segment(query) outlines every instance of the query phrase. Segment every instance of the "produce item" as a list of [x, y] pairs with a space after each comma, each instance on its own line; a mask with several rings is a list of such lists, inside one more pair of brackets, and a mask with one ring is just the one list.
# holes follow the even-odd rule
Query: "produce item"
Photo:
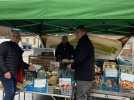
[[121, 81], [120, 84], [121, 88], [126, 89], [134, 89], [134, 82], [129, 82], [131, 81], [123, 80], [125, 81]]
[[62, 63], [69, 64], [73, 63], [75, 61], [73, 59], [69, 60], [70, 59], [64, 59], [63, 58]]
[[49, 71], [46, 72], [48, 78], [52, 76], [52, 73]]
[[71, 58], [70, 63], [73, 63], [75, 61], [72, 59]]
[[101, 84], [101, 79], [100, 75], [96, 75], [95, 78], [96, 83], [97, 87]]
[[53, 93], [56, 94], [61, 94], [61, 91], [59, 87], [57, 87], [59, 86], [55, 87]]
[[46, 79], [47, 75], [47, 74], [43, 68], [41, 69], [37, 72], [37, 78], [40, 79]]
[[2, 82], [0, 80], [0, 88], [3, 88]]
[[51, 60], [49, 69], [53, 71], [54, 70], [58, 70], [60, 66], [60, 62], [52, 61]]
[[120, 82], [120, 86], [122, 89], [133, 90], [134, 88], [134, 67], [128, 66], [127, 66], [123, 65], [125, 66], [120, 66], [120, 72], [121, 74], [120, 79], [121, 77]]
[[48, 82], [49, 85], [56, 86], [58, 83], [58, 72], [56, 71], [47, 71], [46, 74], [47, 74]]
[[105, 63], [104, 61], [103, 69], [108, 68], [116, 69], [117, 68], [117, 64], [113, 61], [106, 61]]
[[58, 76], [58, 72], [56, 71], [52, 71], [52, 75], [54, 76]]
[[133, 47], [133, 36], [132, 39], [131, 37], [125, 45], [123, 49], [122, 49], [119, 57], [121, 58], [129, 61], [130, 58], [132, 58], [132, 53], [133, 49], [132, 51]]
[[95, 73], [101, 73], [101, 68], [99, 67], [95, 67]]
[[113, 69], [116, 68], [116, 64], [112, 64], [114, 65], [111, 65]]
[[99, 87], [101, 83], [101, 81], [102, 71], [100, 66], [95, 65], [95, 74], [96, 72], [95, 76], [96, 86]]
[[106, 81], [106, 82], [109, 88], [112, 88], [113, 84], [113, 81], [109, 79]]
[[112, 61], [105, 61], [103, 65], [103, 70], [105, 77], [118, 77], [118, 73], [117, 66], [116, 62]]
[[132, 57], [132, 48], [128, 49], [123, 49], [123, 50], [120, 55], [123, 59], [130, 59], [128, 58]]
[[65, 63], [69, 63], [71, 61], [67, 59], [63, 59], [62, 62]]
[[100, 88], [103, 90], [105, 90], [110, 91], [115, 90], [115, 91], [119, 89], [118, 78], [116, 77], [108, 77], [102, 76], [101, 83], [99, 87]]
[[61, 92], [61, 94], [66, 95], [71, 95], [72, 93], [72, 89], [71, 78], [60, 78], [59, 81], [59, 85]]
[[17, 86], [16, 84], [17, 89], [23, 90], [22, 89], [29, 84], [31, 84], [31, 82], [29, 81], [24, 81], [23, 83], [17, 82]]
[[58, 83], [58, 76], [51, 76], [48, 80], [48, 84], [54, 86], [56, 86]]

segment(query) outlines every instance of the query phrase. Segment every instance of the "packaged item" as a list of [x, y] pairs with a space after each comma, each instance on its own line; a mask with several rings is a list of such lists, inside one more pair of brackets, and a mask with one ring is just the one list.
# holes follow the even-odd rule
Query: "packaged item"
[[61, 90], [61, 94], [64, 95], [71, 95], [72, 93], [72, 85], [71, 78], [60, 78], [59, 81], [59, 86]]

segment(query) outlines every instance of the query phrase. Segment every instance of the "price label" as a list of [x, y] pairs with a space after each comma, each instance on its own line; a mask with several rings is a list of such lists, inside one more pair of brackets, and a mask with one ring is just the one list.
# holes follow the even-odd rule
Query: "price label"
[[105, 77], [118, 77], [118, 73], [117, 69], [106, 68], [104, 72], [105, 72]]
[[132, 82], [134, 82], [134, 75], [125, 73], [121, 73], [121, 80], [126, 80]]
[[41, 88], [46, 87], [47, 82], [46, 79], [35, 79], [34, 82], [34, 87]]
[[71, 78], [60, 78], [59, 81], [59, 85], [65, 85], [66, 84], [71, 85]]

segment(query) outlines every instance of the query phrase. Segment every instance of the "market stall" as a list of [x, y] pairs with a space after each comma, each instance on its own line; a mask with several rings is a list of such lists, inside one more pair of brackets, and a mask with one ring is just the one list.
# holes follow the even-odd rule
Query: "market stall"
[[[93, 35], [94, 36], [90, 36], [91, 39], [96, 48], [100, 48], [96, 50], [96, 55], [98, 59], [96, 59], [96, 79], [97, 87], [93, 92], [91, 95], [94, 99], [104, 99], [109, 100], [113, 99], [118, 100], [133, 100], [134, 95], [133, 94], [133, 70], [132, 65], [133, 67], [132, 59], [133, 55], [132, 50], [133, 52], [133, 37], [131, 37], [125, 45], [122, 50], [117, 48], [119, 47], [120, 49], [122, 45], [121, 45], [120, 41], [109, 39], [108, 41], [103, 35], [103, 38], [101, 39]], [[29, 72], [26, 71], [26, 81], [25, 79], [26, 84], [24, 83], [20, 91], [24, 93], [24, 100], [27, 93], [33, 94], [32, 95], [32, 99], [34, 100], [34, 94], [39, 95], [49, 96], [53, 98], [52, 99], [56, 100], [56, 97], [67, 99], [71, 99], [72, 95], [75, 91], [73, 91], [74, 86], [76, 85], [73, 76], [73, 71], [69, 70], [64, 71], [60, 69], [60, 63], [72, 64], [73, 60], [64, 60], [61, 62], [57, 62], [55, 56], [55, 49], [53, 48], [37, 48], [33, 50], [33, 55], [29, 56], [29, 63], [33, 63], [36, 68], [37, 75], [33, 75], [33, 73]], [[99, 54], [102, 52], [103, 56]], [[104, 40], [101, 42], [99, 41]], [[113, 54], [116, 53], [116, 55]]]
[[[101, 99], [112, 100], [110, 99], [119, 100], [133, 100], [134, 95], [133, 94], [133, 84], [134, 80], [133, 73], [133, 43], [133, 37], [130, 38], [125, 44], [122, 49], [118, 49], [118, 47], [121, 48], [122, 45], [121, 45], [120, 41], [109, 39], [108, 41], [103, 35], [103, 38], [101, 39], [93, 35], [94, 36], [90, 36], [91, 39], [96, 48], [100, 48], [96, 50], [96, 55], [98, 59], [96, 59], [96, 79], [97, 87], [91, 94], [91, 96], [95, 99]], [[34, 100], [34, 94], [39, 95], [49, 96], [53, 99], [56, 100], [57, 97], [69, 100], [72, 96], [72, 93], [74, 93], [73, 88], [76, 85], [73, 76], [73, 71], [67, 71], [69, 70], [64, 71], [60, 69], [60, 63], [72, 64], [73, 60], [65, 60], [61, 62], [57, 62], [55, 56], [55, 49], [53, 48], [37, 48], [33, 50], [33, 55], [29, 56], [29, 63], [33, 63], [36, 68], [37, 75], [33, 75], [33, 73], [29, 72], [26, 71], [26, 78], [25, 82], [22, 87], [20, 91], [24, 93], [23, 98], [25, 99], [26, 94], [30, 93], [32, 95], [32, 99]], [[104, 40], [104, 41], [97, 43], [98, 39], [99, 41]], [[100, 54], [101, 52], [103, 55], [102, 57]], [[103, 45], [106, 44], [106, 46]], [[116, 55], [113, 54], [116, 53]]]
[[[134, 25], [133, 15], [134, 9], [133, 4], [134, 1], [130, 0], [126, 1], [127, 0], [103, 0], [101, 3], [100, 0], [85, 0], [84, 2], [81, 0], [48, 0], [50, 1], [42, 0], [28, 0], [24, 1], [12, 0], [0, 0], [0, 12], [1, 10], [0, 19], [0, 24], [8, 27], [15, 28], [23, 30], [29, 34], [29, 32], [33, 32], [39, 35], [45, 48], [46, 46], [46, 37], [43, 41], [43, 35], [47, 35], [50, 34], [54, 35], [66, 33], [67, 34], [72, 34], [73, 30], [79, 25], [85, 25], [90, 33], [103, 34], [109, 34], [124, 35], [129, 37], [133, 35]], [[91, 96], [101, 98], [106, 100], [111, 99], [128, 100], [133, 98], [134, 79], [133, 72], [133, 49], [134, 43], [131, 43], [133, 40], [132, 38], [130, 39], [130, 45], [125, 46], [118, 57], [112, 54], [117, 51], [118, 55], [120, 50], [117, 50], [118, 45], [114, 46], [117, 42], [115, 42], [113, 47], [108, 47], [114, 43], [105, 41], [105, 37], [101, 40], [108, 45], [103, 47], [103, 45], [95, 42], [100, 40], [97, 37], [94, 42], [97, 48], [98, 47], [102, 49], [98, 51], [99, 53], [96, 53], [99, 58], [105, 58], [101, 60], [101, 65], [98, 65], [96, 60], [96, 82], [98, 86], [92, 94]], [[37, 75], [26, 71], [26, 82], [21, 90], [25, 93], [39, 94], [44, 95], [48, 95], [52, 97], [56, 97], [56, 96], [70, 99], [72, 92], [72, 84], [74, 85], [75, 81], [73, 79], [72, 74], [68, 73], [69, 71], [64, 72], [59, 70], [59, 62], [56, 62], [53, 53], [47, 54], [42, 52], [41, 54], [37, 55], [33, 55], [29, 57], [29, 63], [33, 63], [36, 67]], [[100, 51], [104, 56], [99, 56]], [[49, 88], [53, 86], [53, 89]], [[105, 57], [106, 55], [110, 58]], [[70, 63], [70, 61], [66, 61]], [[52, 92], [48, 91], [52, 90]], [[116, 58], [118, 59], [111, 59]]]
[[[97, 87], [91, 94], [91, 96], [95, 99], [101, 99], [112, 100], [110, 99], [119, 100], [133, 100], [134, 95], [133, 94], [132, 90], [130, 90], [133, 86], [131, 81], [133, 81], [133, 76], [129, 74], [132, 73], [134, 72], [131, 72], [129, 73], [130, 69], [132, 71], [131, 67], [123, 69], [124, 67], [123, 67], [124, 61], [128, 61], [128, 60], [124, 60], [124, 58], [130, 58], [132, 52], [127, 52], [128, 50], [133, 51], [131, 50], [133, 47], [133, 37], [129, 39], [129, 40], [125, 45], [121, 51], [117, 57], [113, 59], [111, 59], [111, 57], [107, 59], [97, 59], [96, 62], [96, 79]], [[33, 78], [29, 78], [34, 76], [30, 75], [27, 80], [30, 81], [23, 89], [23, 91], [26, 95], [28, 93], [41, 95], [53, 97], [51, 98], [55, 100], [57, 99], [54, 97], [58, 97], [66, 99], [71, 99], [72, 93], [74, 92], [72, 89], [75, 84], [74, 85], [75, 81], [73, 79], [72, 75], [73, 74], [60, 72], [60, 62], [57, 62], [55, 58], [54, 57], [54, 53], [52, 48], [43, 48], [45, 49], [41, 52], [29, 57], [29, 61], [35, 65], [37, 70], [37, 77]], [[64, 63], [72, 63], [68, 60], [64, 60]], [[131, 62], [128, 63], [125, 63], [126, 64], [132, 65]], [[131, 59], [130, 59], [130, 61], [133, 60]], [[128, 78], [129, 76], [130, 78], [130, 79]]]

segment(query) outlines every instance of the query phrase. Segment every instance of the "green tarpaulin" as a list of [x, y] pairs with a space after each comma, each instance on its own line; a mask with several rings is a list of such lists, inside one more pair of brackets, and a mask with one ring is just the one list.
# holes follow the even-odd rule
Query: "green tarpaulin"
[[1, 21], [3, 19], [133, 19], [134, 17], [134, 0], [0, 0], [0, 17]]
[[[127, 34], [133, 31], [134, 29], [134, 20], [132, 20], [134, 17], [134, 0], [0, 0], [0, 25], [5, 25], [10, 27], [14, 27], [34, 32], [38, 33], [42, 33], [67, 32], [72, 31], [76, 26], [80, 25], [84, 25], [88, 28], [90, 32], [98, 33]], [[37, 19], [39, 20], [34, 20]]]

